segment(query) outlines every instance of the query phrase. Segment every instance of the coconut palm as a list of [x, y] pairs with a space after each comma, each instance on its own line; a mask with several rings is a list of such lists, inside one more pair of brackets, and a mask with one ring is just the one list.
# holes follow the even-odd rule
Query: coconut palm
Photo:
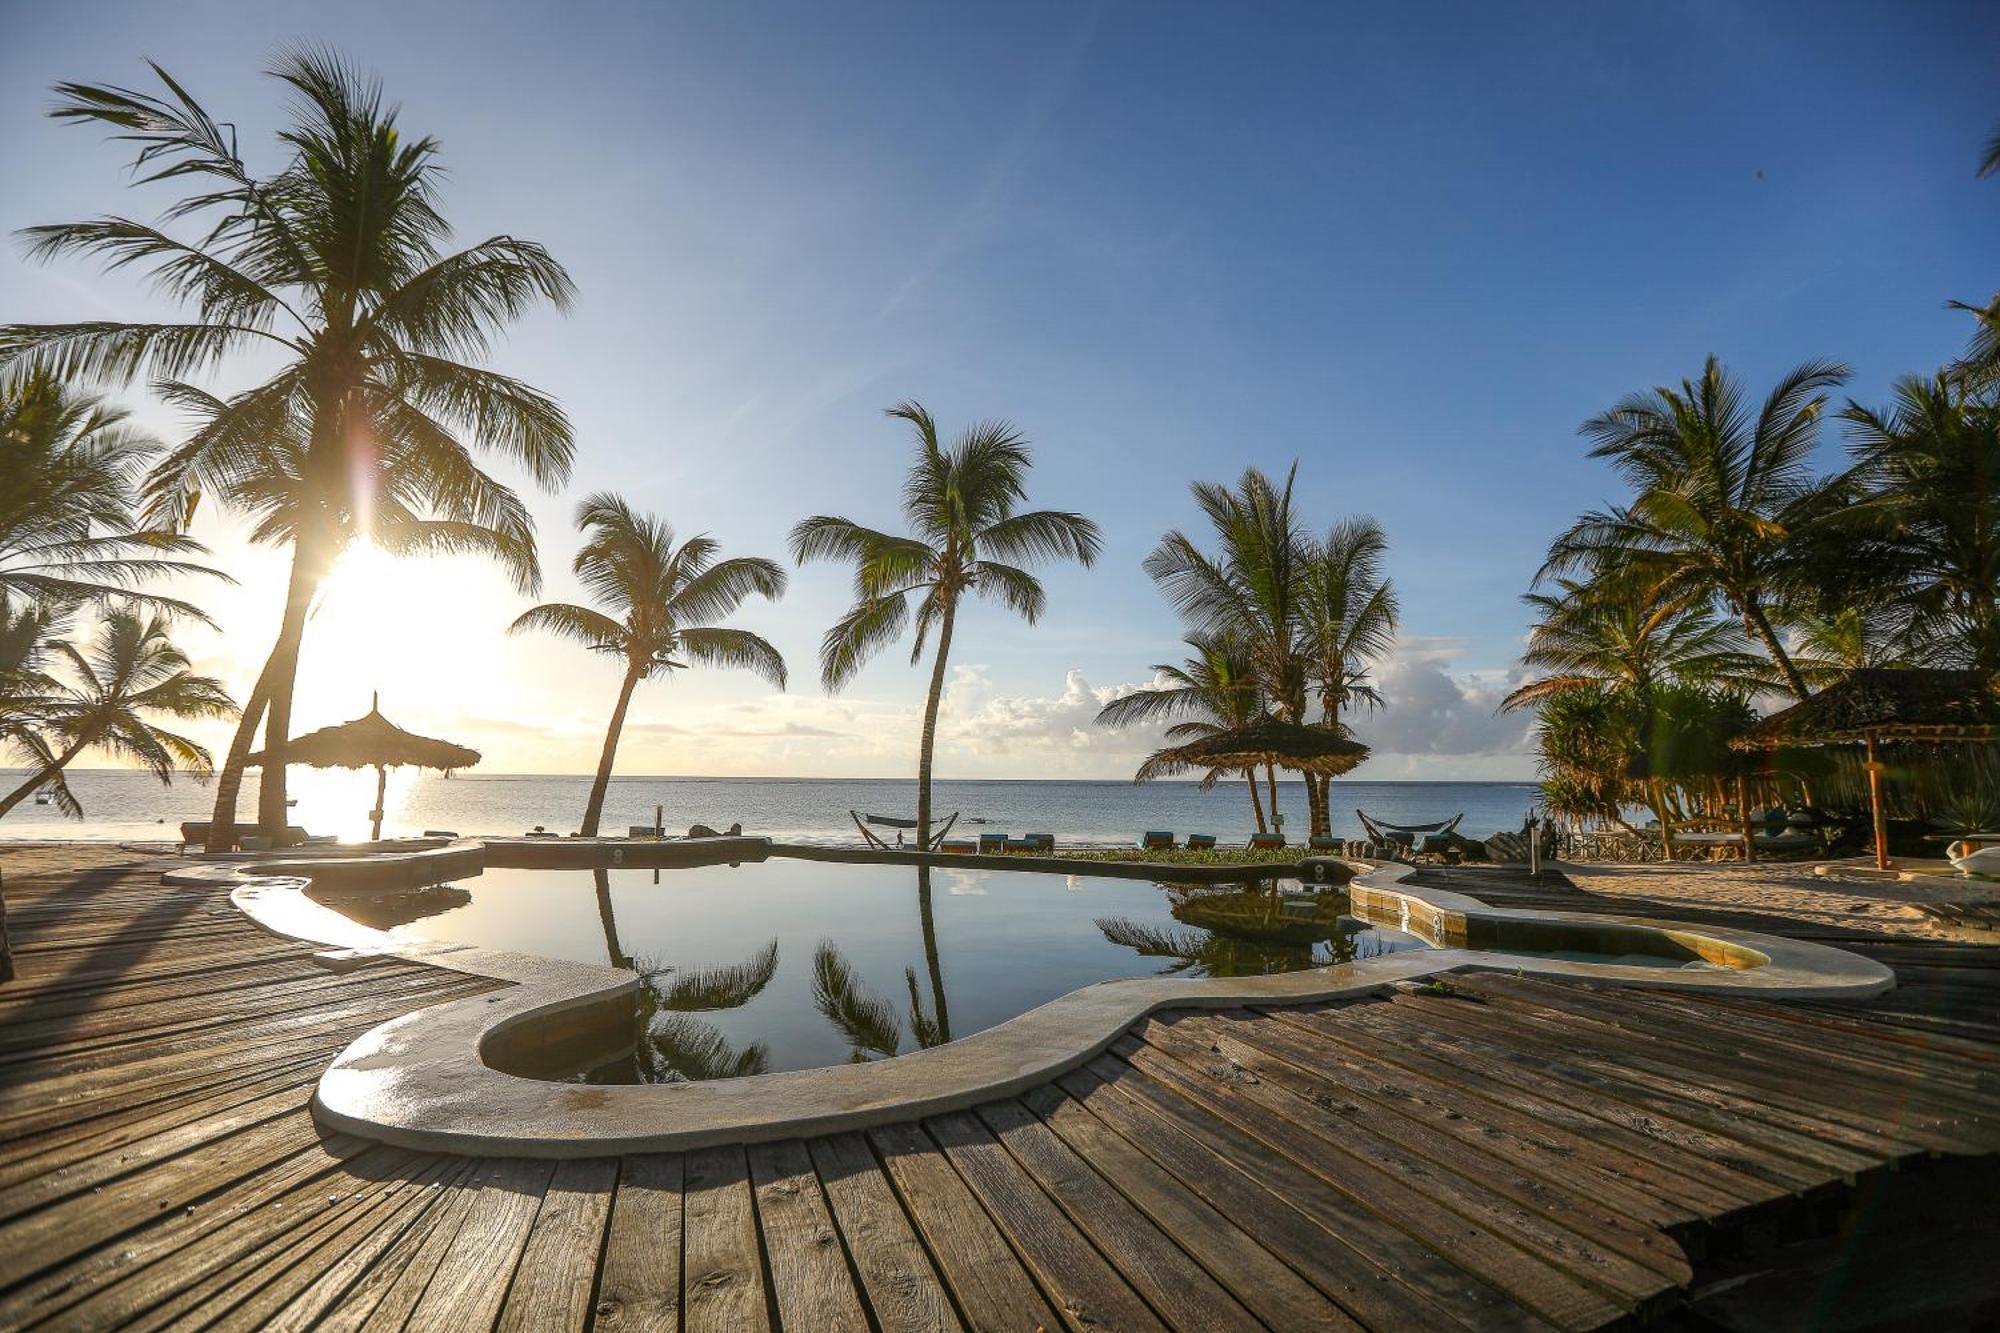
[[1857, 603], [1893, 602], [1908, 613], [1900, 647], [1902, 655], [1925, 664], [2000, 669], [2000, 411], [2000, 397], [1971, 391], [1958, 378], [1941, 374], [1900, 380], [1892, 406], [1883, 411], [1851, 403], [1843, 414], [1856, 461], [1851, 476], [1863, 494], [1846, 516], [1861, 531], [1854, 542], [1867, 583], [1849, 599]]
[[177, 770], [205, 779], [213, 767], [208, 752], [192, 740], [157, 724], [152, 718], [199, 719], [231, 716], [236, 709], [218, 680], [195, 674], [186, 655], [170, 641], [167, 620], [126, 607], [107, 610], [87, 649], [62, 638], [51, 645], [53, 655], [73, 675], [45, 716], [52, 739], [50, 757], [23, 783], [0, 800], [2, 816], [87, 749], [101, 749], [142, 766], [168, 785]]
[[1751, 652], [1739, 626], [1715, 612], [1712, 599], [1704, 594], [1673, 593], [1643, 579], [1610, 575], [1588, 583], [1556, 579], [1557, 592], [1529, 593], [1523, 599], [1538, 613], [1522, 663], [1539, 676], [1511, 692], [1500, 705], [1503, 712], [1536, 705], [1559, 694], [1610, 684], [1641, 698], [1660, 683], [1675, 679], [1729, 684], [1750, 690], [1769, 686], [1770, 673], [1765, 661]]
[[60, 714], [65, 702], [62, 685], [50, 672], [54, 641], [68, 630], [68, 614], [43, 604], [24, 603], [13, 609], [0, 599], [0, 744], [28, 769], [49, 772], [48, 787], [61, 811], [71, 817], [81, 817], [81, 809], [59, 771], [54, 769], [56, 756], [47, 733], [48, 724]]
[[[1393, 648], [1399, 621], [1399, 605], [1393, 586], [1383, 573], [1388, 541], [1373, 517], [1353, 515], [1334, 524], [1322, 540], [1307, 545], [1301, 567], [1300, 629], [1311, 691], [1321, 706], [1320, 727], [1345, 733], [1341, 710], [1358, 705], [1374, 710], [1384, 702], [1372, 679], [1372, 667]], [[1330, 778], [1306, 773], [1314, 835], [1330, 835]]]
[[1637, 492], [1631, 504], [1587, 513], [1555, 541], [1538, 578], [1626, 570], [1651, 579], [1669, 596], [1717, 597], [1742, 619], [1746, 633], [1768, 653], [1788, 690], [1802, 700], [1810, 689], [1780, 635], [1779, 620], [1800, 570], [1799, 536], [1829, 508], [1829, 497], [1814, 481], [1809, 468], [1828, 391], [1845, 380], [1848, 368], [1832, 362], [1806, 362], [1784, 377], [1753, 414], [1740, 385], [1711, 355], [1698, 379], [1636, 395], [1584, 423], [1581, 432], [1595, 442], [1590, 456], [1610, 459]]
[[111, 601], [165, 610], [206, 621], [200, 610], [187, 602], [142, 590], [138, 585], [154, 578], [178, 575], [222, 576], [218, 572], [175, 557], [206, 549], [183, 534], [142, 526], [136, 517], [138, 480], [148, 460], [160, 451], [158, 443], [129, 425], [127, 414], [96, 394], [75, 390], [55, 375], [31, 370], [0, 377], [0, 606], [30, 604], [58, 608]]
[[[1155, 685], [1111, 700], [1099, 712], [1095, 720], [1102, 726], [1120, 727], [1166, 719], [1180, 719], [1165, 735], [1175, 745], [1249, 725], [1265, 712], [1265, 697], [1244, 643], [1233, 634], [1214, 635], [1198, 632], [1189, 634], [1184, 641], [1194, 653], [1181, 664], [1154, 664]], [[1257, 830], [1264, 833], [1267, 826], [1254, 768], [1240, 770], [1248, 788]], [[1157, 754], [1140, 767], [1140, 781]]]
[[[1271, 710], [1281, 718], [1303, 724], [1307, 721], [1309, 666], [1302, 643], [1303, 570], [1308, 542], [1292, 508], [1296, 463], [1280, 487], [1257, 468], [1246, 469], [1234, 489], [1219, 483], [1194, 482], [1189, 489], [1220, 543], [1216, 555], [1205, 552], [1180, 530], [1170, 530], [1143, 564], [1183, 620], [1199, 633], [1235, 635], [1244, 644]], [[1279, 822], [1275, 768], [1267, 768], [1266, 779], [1272, 823]]]
[[[553, 488], [567, 479], [573, 447], [569, 423], [552, 399], [518, 380], [476, 366], [498, 331], [543, 300], [566, 309], [573, 291], [567, 274], [541, 246], [502, 234], [448, 254], [449, 229], [438, 209], [437, 142], [403, 134], [379, 87], [328, 54], [302, 50], [287, 54], [272, 72], [294, 95], [295, 120], [279, 138], [286, 157], [275, 174], [255, 176], [236, 154], [234, 136], [158, 65], [159, 95], [112, 86], [58, 85], [57, 119], [109, 127], [135, 148], [138, 180], [189, 185], [158, 226], [115, 216], [29, 229], [35, 257], [95, 254], [114, 267], [143, 267], [159, 288], [191, 308], [184, 322], [134, 324], [104, 321], [0, 327], [0, 359], [71, 377], [183, 381], [253, 348], [278, 362], [269, 379], [229, 399], [202, 435], [199, 465], [186, 459], [180, 474], [228, 490], [273, 476], [268, 442], [302, 422], [303, 453], [296, 476], [329, 492], [289, 534], [291, 570], [279, 633], [241, 725], [252, 733], [262, 717], [267, 758], [260, 790], [260, 822], [273, 833], [285, 820], [285, 757], [299, 654], [310, 604], [342, 544], [338, 513], [367, 515], [381, 494], [375, 466], [381, 457], [421, 457], [443, 518], [483, 510], [488, 528], [510, 523], [511, 495], [471, 467], [470, 451], [488, 449], [524, 466], [537, 483]], [[230, 835], [235, 784], [223, 785], [231, 806], [213, 821], [217, 839]], [[247, 733], [232, 749], [231, 779], [251, 746]], [[189, 240], [164, 229], [190, 223]]]
[[601, 610], [576, 604], [548, 603], [532, 607], [512, 623], [510, 634], [542, 629], [622, 659], [623, 674], [581, 827], [582, 836], [596, 836], [627, 709], [638, 682], [698, 664], [748, 669], [783, 689], [787, 671], [780, 652], [754, 632], [713, 624], [734, 612], [752, 592], [776, 600], [786, 588], [786, 572], [769, 558], [745, 557], [718, 560], [719, 543], [701, 534], [676, 545], [673, 528], [659, 516], [635, 512], [617, 495], [601, 491], [584, 499], [576, 511], [576, 524], [588, 538], [573, 560], [573, 571]]
[[984, 422], [966, 429], [948, 449], [941, 444], [933, 418], [920, 404], [905, 400], [886, 413], [911, 425], [918, 453], [904, 484], [903, 510], [912, 535], [901, 536], [868, 528], [842, 517], [815, 516], [796, 524], [790, 537], [795, 560], [835, 559], [853, 562], [855, 603], [824, 636], [820, 654], [823, 684], [830, 693], [847, 685], [871, 656], [911, 627], [915, 600], [912, 665], [921, 660], [932, 628], [938, 634], [920, 740], [916, 820], [919, 846], [930, 845], [932, 775], [936, 725], [958, 613], [967, 595], [997, 600], [1031, 624], [1038, 620], [1046, 603], [1045, 589], [1026, 567], [1047, 559], [1072, 559], [1085, 566], [1093, 564], [1102, 541], [1096, 524], [1079, 514], [1061, 511], [1015, 512], [1024, 500], [1031, 453], [1019, 433], [1006, 422]]

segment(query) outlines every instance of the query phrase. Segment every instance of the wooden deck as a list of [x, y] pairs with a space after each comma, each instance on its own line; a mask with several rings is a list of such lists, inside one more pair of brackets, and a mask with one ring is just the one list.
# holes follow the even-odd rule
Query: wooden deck
[[[210, 890], [170, 889], [136, 867], [6, 883], [20, 978], [0, 991], [0, 1326], [429, 1329], [595, 1327], [611, 1329], [1593, 1328], [1673, 1307], [1697, 1262], [1808, 1229], [1888, 1164], [2000, 1149], [2000, 972], [1980, 948], [1843, 938], [1905, 971], [1911, 985], [1867, 1007], [1701, 998], [1484, 976], [1315, 1009], [1172, 1016], [1140, 1026], [1088, 1067], [1017, 1100], [860, 1134], [668, 1155], [551, 1163], [428, 1156], [319, 1132], [305, 1109], [320, 1068], [349, 1039], [394, 1014], [482, 989], [483, 983], [393, 961], [337, 976], [311, 965], [306, 948], [262, 936]], [[1492, 901], [1607, 908], [1567, 888], [1467, 872], [1449, 884]]]

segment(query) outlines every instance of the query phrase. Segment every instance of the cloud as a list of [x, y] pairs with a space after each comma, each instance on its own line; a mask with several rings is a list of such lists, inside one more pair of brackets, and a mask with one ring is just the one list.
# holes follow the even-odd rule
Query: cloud
[[1386, 705], [1372, 715], [1363, 712], [1350, 720], [1358, 737], [1382, 754], [1440, 756], [1518, 756], [1528, 754], [1532, 719], [1524, 715], [1498, 715], [1499, 704], [1512, 682], [1494, 680], [1491, 673], [1452, 673], [1448, 670], [1464, 645], [1449, 639], [1410, 639], [1374, 672]]

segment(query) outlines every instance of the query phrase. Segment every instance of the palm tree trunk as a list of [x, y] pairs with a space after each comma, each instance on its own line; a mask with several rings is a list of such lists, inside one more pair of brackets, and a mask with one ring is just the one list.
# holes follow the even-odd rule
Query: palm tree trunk
[[937, 941], [933, 911], [929, 867], [921, 865], [918, 870], [919, 904], [922, 938], [932, 996], [933, 1012], [940, 1042], [950, 1042], [951, 1036], [946, 997], [942, 983], [940, 954]]
[[268, 699], [267, 687], [271, 668], [268, 658], [239, 717], [239, 723], [219, 777], [205, 850], [212, 853], [231, 849], [240, 791], [246, 769], [245, 762], [252, 748]]
[[955, 602], [947, 602], [942, 612], [937, 650], [928, 692], [920, 742], [917, 805], [918, 846], [927, 851], [930, 845], [933, 759], [936, 728], [955, 617]]
[[266, 669], [266, 714], [264, 734], [264, 761], [260, 776], [259, 831], [279, 846], [288, 820], [286, 764], [293, 697], [308, 612], [319, 583], [317, 554], [312, 543], [296, 543], [280, 632]]
[[608, 870], [600, 868], [594, 870], [595, 892], [601, 928], [605, 938], [607, 953], [611, 966], [622, 969], [631, 967], [631, 960], [623, 952], [617, 933], [613, 908], [610, 896]]
[[0, 874], [0, 984], [11, 981], [15, 974], [6, 924], [6, 914], [4, 892], [4, 876]]
[[616, 752], [630, 700], [641, 675], [641, 665], [635, 662], [628, 665], [608, 727], [595, 777], [593, 782], [580, 832], [585, 838], [598, 836], [600, 819], [614, 765]]
[[1268, 831], [1262, 802], [1260, 796], [1254, 768], [1247, 767], [1243, 770], [1252, 803], [1257, 833], [1264, 833]]
[[1279, 808], [1275, 764], [1266, 764], [1266, 776], [1272, 827], [1273, 832], [1282, 834], [1282, 824]]
[[1784, 677], [1790, 690], [1796, 698], [1802, 701], [1810, 697], [1811, 692], [1798, 669], [1783, 647], [1763, 608], [1754, 598], [1746, 598], [1743, 603], [1745, 617], [1752, 635], [1761, 642]]
[[35, 772], [24, 782], [5, 797], [0, 799], [0, 817], [4, 815], [50, 778], [62, 770], [96, 738], [93, 734], [86, 733], [52, 761]]

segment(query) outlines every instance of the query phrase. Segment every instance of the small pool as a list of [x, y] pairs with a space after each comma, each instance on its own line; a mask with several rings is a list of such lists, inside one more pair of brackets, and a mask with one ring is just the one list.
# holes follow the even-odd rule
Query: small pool
[[575, 1075], [588, 1082], [663, 1082], [718, 1078], [886, 1058], [970, 1035], [1096, 981], [1143, 975], [1222, 977], [1294, 971], [1429, 946], [1419, 937], [1354, 917], [1344, 891], [1279, 880], [1199, 886], [1084, 875], [823, 862], [776, 857], [762, 862], [677, 869], [546, 870], [494, 869], [455, 885], [381, 896], [326, 895], [325, 901], [357, 921], [401, 936], [473, 944], [631, 969], [641, 977], [642, 1039], [633, 1055]]

